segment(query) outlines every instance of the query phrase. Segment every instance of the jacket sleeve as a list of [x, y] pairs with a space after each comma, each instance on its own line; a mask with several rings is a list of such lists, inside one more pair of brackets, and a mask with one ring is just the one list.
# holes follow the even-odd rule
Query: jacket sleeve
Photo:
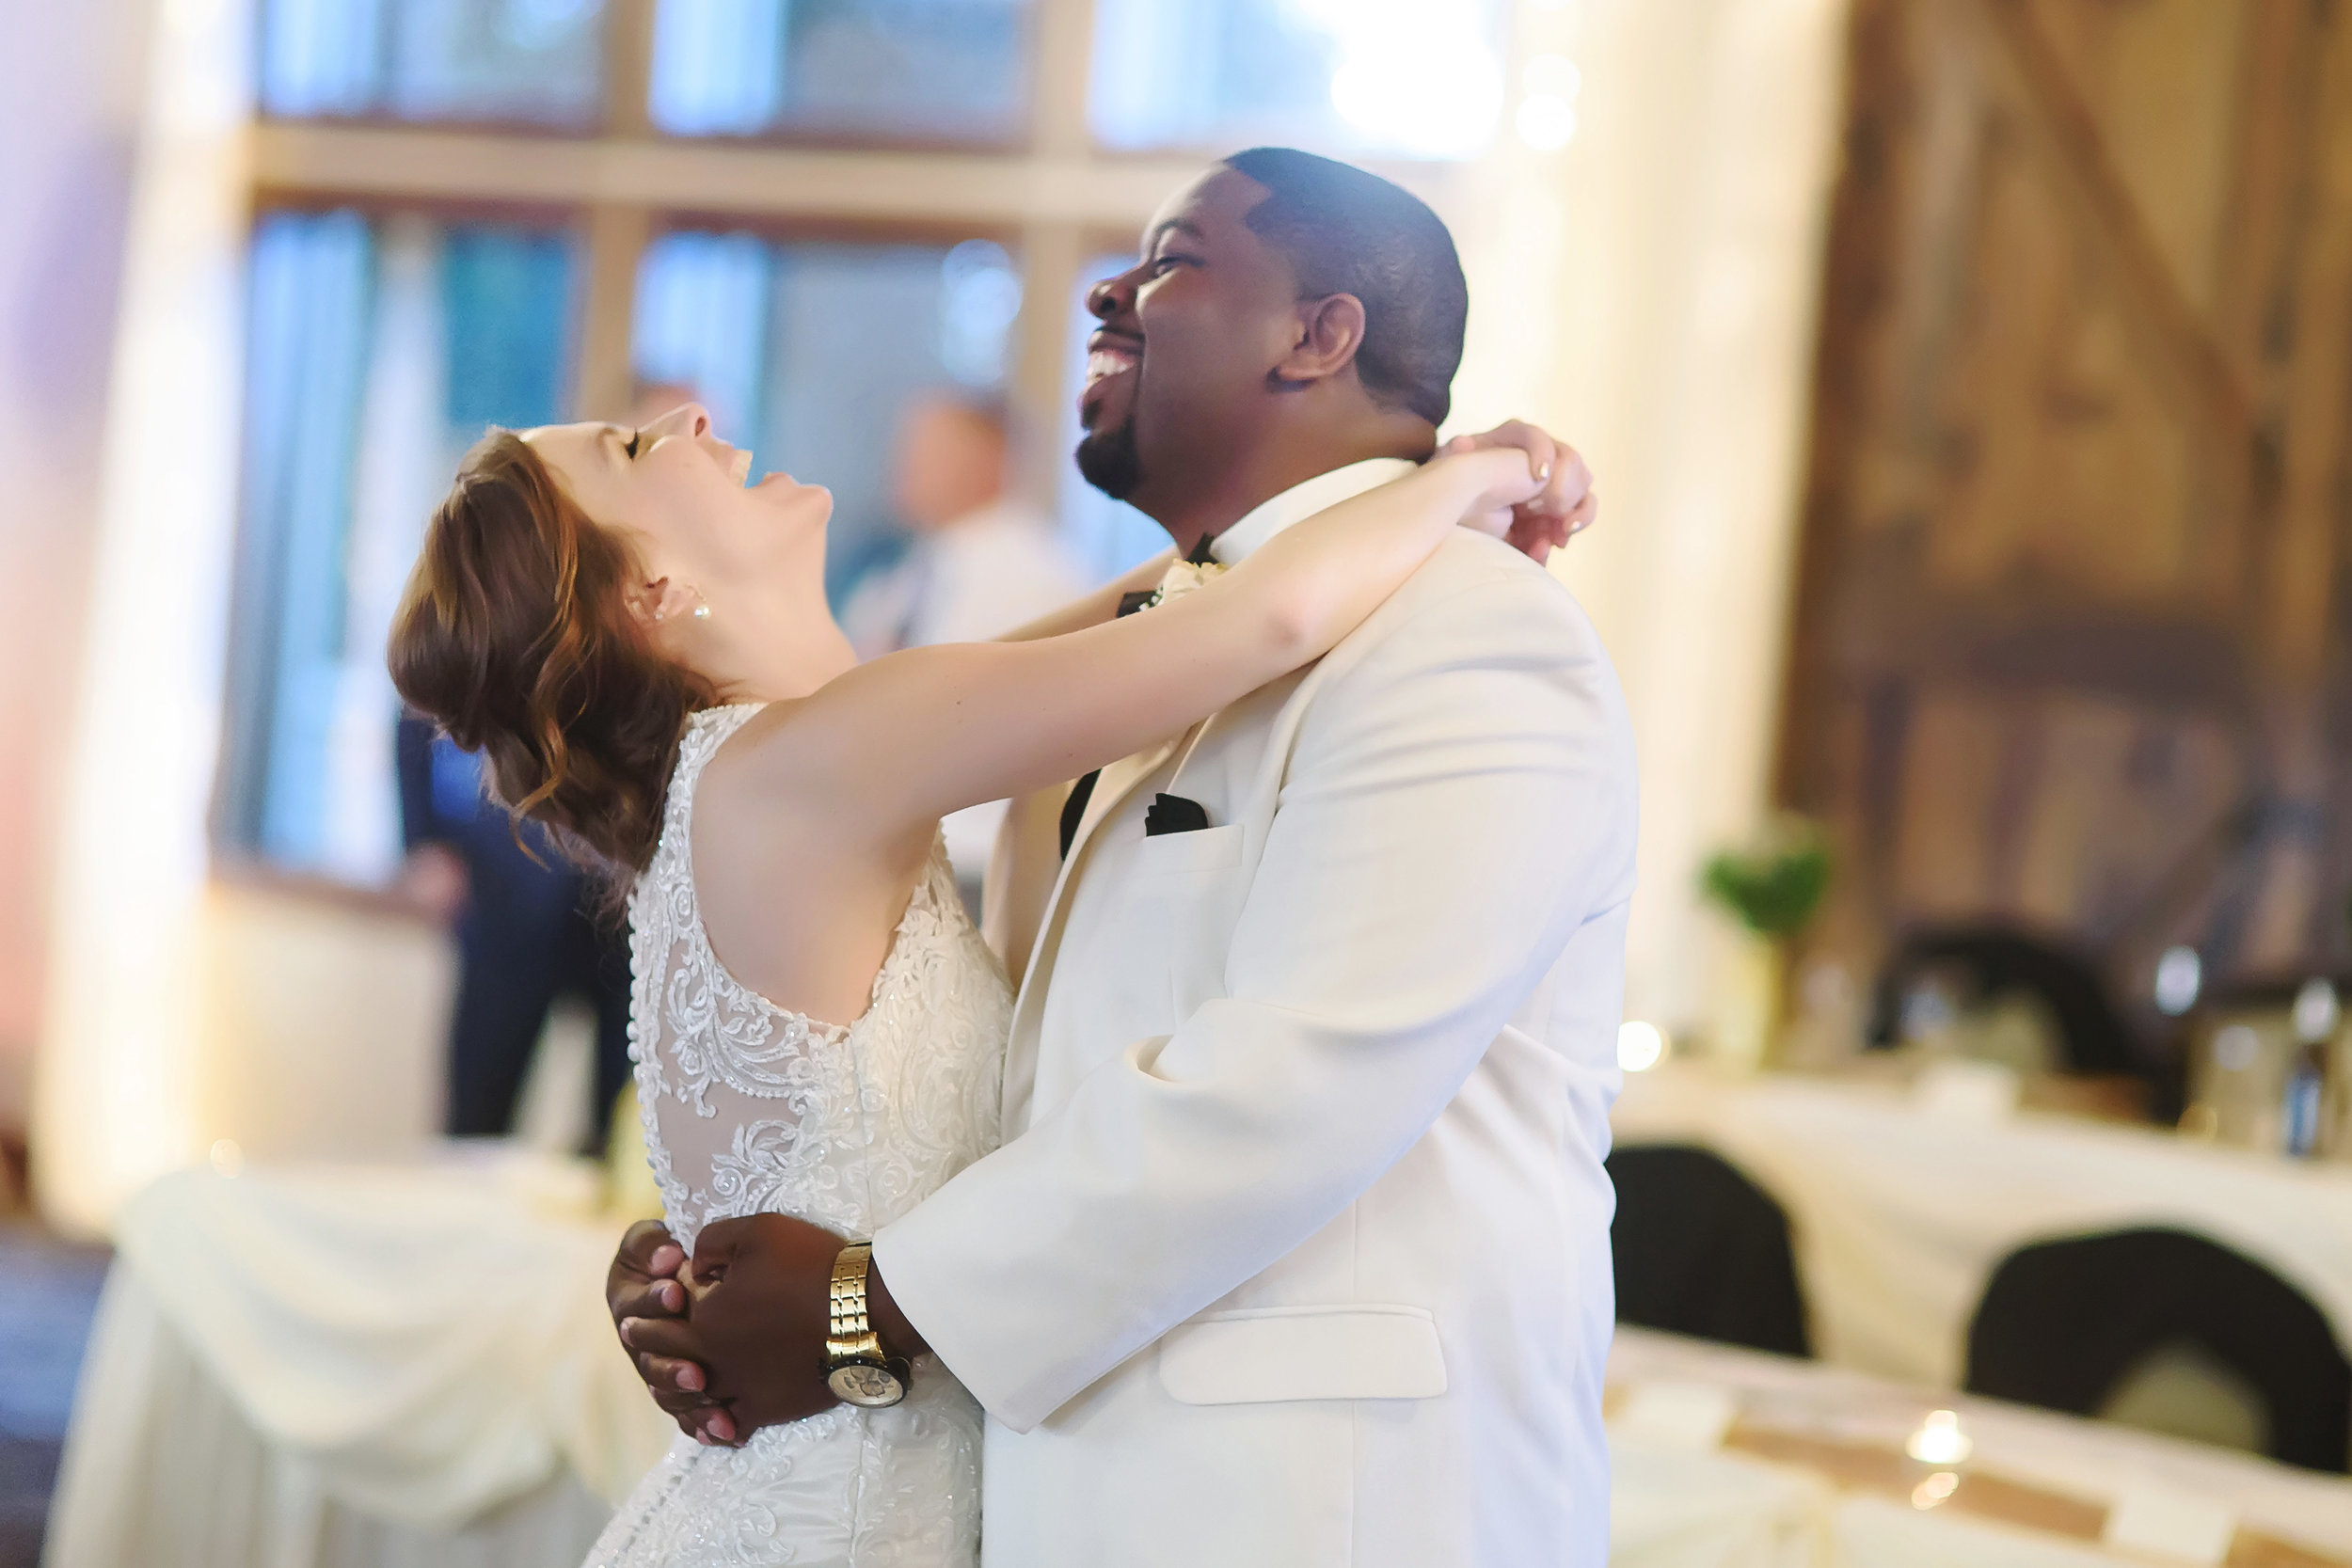
[[1284, 786], [1226, 958], [1227, 995], [1200, 1006], [1170, 1036], [1135, 1040], [1013, 1142], [970, 1167], [877, 1238], [876, 1259], [892, 1293], [948, 1366], [999, 1420], [1025, 1432], [1118, 1364], [1292, 1250], [1341, 1213], [1429, 1129], [1579, 925], [1626, 895], [1633, 815], [1630, 741], [1608, 659], [1572, 599], [1546, 576], [1501, 571], [1419, 610], [1314, 696], [1295, 737]]

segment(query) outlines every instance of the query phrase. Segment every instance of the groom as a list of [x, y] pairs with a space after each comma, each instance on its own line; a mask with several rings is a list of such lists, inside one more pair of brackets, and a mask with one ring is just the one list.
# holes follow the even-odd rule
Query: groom
[[[1005, 1144], [873, 1239], [868, 1311], [889, 1354], [935, 1354], [988, 1409], [983, 1549], [993, 1568], [1592, 1565], [1606, 1559], [1608, 1491], [1599, 1397], [1613, 1314], [1606, 1148], [1634, 843], [1633, 751], [1615, 677], [1592, 626], [1561, 584], [1518, 551], [1466, 529], [1333, 653], [1009, 825], [991, 914], [1021, 985], [1005, 1076]], [[1293, 150], [1258, 149], [1222, 163], [1171, 199], [1147, 231], [1140, 263], [1097, 288], [1079, 463], [1089, 482], [1153, 515], [1190, 559], [1232, 565], [1289, 524], [1405, 471], [1432, 451], [1461, 351], [1467, 290], [1444, 226], [1409, 194], [1360, 171]], [[843, 1239], [779, 1215], [708, 1226], [693, 1267], [724, 1275], [687, 1311], [664, 1233], [634, 1230], [613, 1266], [612, 1311], [663, 1407], [721, 1441], [833, 1404], [822, 1376], [828, 1281]], [[1520, 429], [1557, 474], [1544, 530], [1590, 515], [1581, 462]]]

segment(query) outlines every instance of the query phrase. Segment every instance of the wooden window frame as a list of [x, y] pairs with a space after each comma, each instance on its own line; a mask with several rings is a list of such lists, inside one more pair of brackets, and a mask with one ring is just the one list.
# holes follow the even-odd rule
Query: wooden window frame
[[[1067, 391], [1068, 309], [1082, 266], [1107, 234], [1133, 235], [1170, 191], [1196, 174], [1208, 154], [1104, 153], [1094, 145], [1087, 119], [1095, 0], [1035, 0], [1028, 29], [1031, 112], [1025, 136], [1002, 145], [862, 142], [818, 136], [685, 137], [658, 134], [646, 114], [657, 0], [610, 0], [603, 116], [594, 128], [405, 123], [380, 119], [258, 119], [250, 130], [252, 195], [256, 210], [349, 204], [368, 209], [561, 214], [582, 237], [584, 266], [574, 334], [573, 404], [584, 417], [626, 406], [632, 385], [631, 350], [637, 272], [647, 245], [667, 229], [737, 226], [775, 238], [887, 235], [990, 237], [1004, 245], [1021, 270], [1025, 296], [1005, 390], [1029, 429], [1055, 430]], [[1051, 508], [1062, 454], [1030, 451], [1020, 484], [1028, 498]]]

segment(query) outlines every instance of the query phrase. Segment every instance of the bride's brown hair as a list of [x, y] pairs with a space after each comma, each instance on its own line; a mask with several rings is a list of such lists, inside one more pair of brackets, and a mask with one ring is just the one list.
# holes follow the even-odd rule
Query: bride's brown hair
[[665, 792], [689, 715], [717, 701], [711, 683], [657, 650], [626, 598], [636, 564], [625, 540], [596, 524], [565, 493], [537, 453], [516, 433], [493, 431], [462, 462], [453, 486], [432, 518], [391, 631], [387, 658], [394, 685], [410, 705], [437, 721], [458, 746], [483, 753], [494, 796], [511, 810], [541, 821], [576, 858], [583, 850], [625, 879], [647, 865], [659, 837]]

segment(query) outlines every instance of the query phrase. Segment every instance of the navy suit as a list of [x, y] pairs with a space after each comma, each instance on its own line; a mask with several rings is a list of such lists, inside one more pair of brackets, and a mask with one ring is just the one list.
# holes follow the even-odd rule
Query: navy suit
[[594, 1007], [597, 1020], [590, 1144], [601, 1148], [614, 1099], [628, 1078], [628, 958], [619, 922], [596, 914], [588, 878], [559, 855], [537, 824], [523, 823], [520, 833], [539, 861], [518, 845], [511, 819], [483, 789], [479, 762], [419, 718], [402, 717], [396, 745], [405, 842], [410, 851], [433, 842], [453, 849], [468, 870], [469, 897], [455, 930], [462, 963], [451, 1031], [446, 1131], [455, 1135], [496, 1135], [511, 1132], [520, 1087], [551, 1005], [565, 993], [580, 996]]

